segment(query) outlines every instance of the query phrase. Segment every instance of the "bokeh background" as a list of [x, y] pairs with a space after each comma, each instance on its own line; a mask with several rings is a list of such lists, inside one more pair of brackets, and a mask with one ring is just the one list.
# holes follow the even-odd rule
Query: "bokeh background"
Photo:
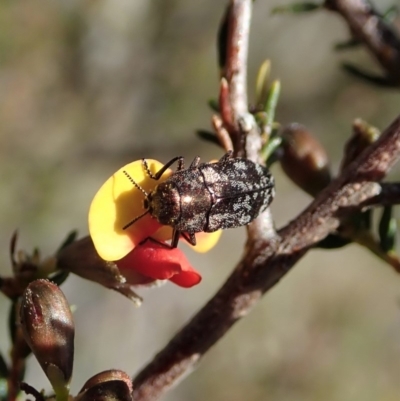
[[[38, 245], [45, 256], [52, 253], [71, 229], [78, 229], [81, 235], [87, 235], [87, 214], [91, 199], [101, 184], [115, 171], [128, 162], [144, 157], [166, 161], [179, 154], [189, 159], [198, 155], [207, 160], [221, 156], [221, 150], [195, 137], [195, 129], [211, 127], [207, 100], [216, 96], [218, 82], [215, 37], [227, 1], [163, 0], [52, 0], [3, 0], [0, 4], [0, 232], [0, 275], [9, 275], [8, 242], [16, 227], [20, 234], [19, 248], [29, 250]], [[206, 356], [196, 371], [163, 399], [170, 401], [197, 400], [351, 401], [392, 401], [400, 399], [400, 276], [365, 250], [353, 245], [334, 251], [312, 251], [274, 288], [247, 318], [238, 323]], [[361, 50], [339, 54], [333, 52], [333, 44], [348, 37], [347, 28], [337, 15], [323, 11], [303, 16], [271, 15], [271, 8], [284, 0], [258, 0], [254, 5], [249, 64], [249, 91], [253, 93], [256, 71], [265, 58], [272, 59], [273, 77], [282, 79], [282, 94], [276, 117], [283, 124], [296, 121], [307, 125], [328, 149], [334, 172], [339, 165], [344, 142], [350, 133], [352, 120], [358, 116], [384, 129], [399, 112], [399, 92], [373, 88], [346, 75], [338, 66], [343, 59], [376, 71], [370, 57]], [[117, 293], [75, 277], [69, 278], [63, 288], [71, 304], [76, 306], [76, 357], [72, 387], [75, 394], [91, 375], [110, 368], [119, 368], [135, 374], [219, 288], [242, 254], [245, 229], [227, 230], [216, 248], [206, 255], [188, 254], [203, 276], [202, 284], [188, 291], [169, 283], [158, 289], [139, 291], [146, 301], [139, 310]], [[277, 227], [293, 219], [311, 200], [285, 177], [278, 166], [272, 167], [277, 183], [277, 197], [272, 207]], [[0, 294], [0, 348], [5, 355], [9, 347], [6, 319], [9, 302]], [[37, 363], [31, 357], [26, 378], [32, 386], [50, 388]], [[394, 1], [379, 0], [376, 5], [382, 11]]]

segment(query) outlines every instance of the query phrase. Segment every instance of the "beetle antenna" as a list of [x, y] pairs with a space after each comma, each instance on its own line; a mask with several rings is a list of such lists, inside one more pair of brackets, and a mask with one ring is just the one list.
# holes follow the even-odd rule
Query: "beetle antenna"
[[124, 175], [128, 178], [133, 185], [138, 189], [147, 197], [148, 195], [146, 191], [129, 175], [124, 169], [123, 171]]
[[[148, 195], [146, 191], [126, 172], [128, 171], [123, 170], [124, 175], [129, 179], [132, 184], [144, 194], [147, 199]], [[126, 230], [128, 228], [138, 220], [150, 212], [147, 209], [145, 212], [140, 215], [136, 217], [122, 228], [124, 230]]]
[[144, 216], [149, 213], [149, 210], [146, 210], [144, 213], [136, 217], [122, 228], [124, 230], [125, 230], [135, 223], [137, 221]]

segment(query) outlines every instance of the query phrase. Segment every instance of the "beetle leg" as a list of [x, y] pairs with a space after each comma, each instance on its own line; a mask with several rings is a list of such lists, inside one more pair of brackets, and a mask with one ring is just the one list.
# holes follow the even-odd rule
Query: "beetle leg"
[[176, 248], [178, 244], [181, 235], [190, 245], [195, 246], [197, 242], [196, 243], [196, 238], [194, 233], [182, 232], [178, 230], [174, 229], [172, 235], [171, 248]]
[[189, 168], [191, 169], [194, 168], [198, 167], [198, 166], [200, 162], [200, 157], [198, 156], [196, 157], [195, 157], [191, 164]]
[[187, 233], [181, 232], [182, 237], [190, 244], [193, 246], [196, 246], [196, 238], [194, 233]]
[[146, 159], [142, 159], [143, 165], [146, 172], [149, 176], [151, 178], [155, 180], [159, 180], [160, 178], [164, 173], [171, 165], [177, 161], [178, 161], [178, 164], [177, 171], [183, 170], [184, 168], [184, 158], [180, 156], [181, 157], [176, 157], [171, 160], [167, 163], [155, 174], [152, 173], [149, 168]]
[[220, 163], [224, 163], [225, 162], [232, 157], [233, 153], [233, 151], [232, 150], [228, 150], [227, 153], [222, 156], [219, 161]]
[[180, 236], [180, 231], [179, 231], [174, 228], [173, 231], [172, 235], [171, 248], [176, 248], [178, 244]]
[[[184, 165], [184, 158], [182, 157], [180, 157], [178, 161], [177, 171], [179, 171], [184, 170], [185, 166]], [[168, 162], [167, 165], [169, 165]]]

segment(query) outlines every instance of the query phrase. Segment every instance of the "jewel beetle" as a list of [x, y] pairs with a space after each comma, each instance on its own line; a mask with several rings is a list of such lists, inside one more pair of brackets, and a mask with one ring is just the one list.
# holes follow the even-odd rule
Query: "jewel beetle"
[[157, 185], [154, 190], [148, 193], [136, 183], [126, 171], [122, 171], [136, 188], [142, 191], [145, 196], [144, 203], [145, 212], [128, 223], [122, 228], [125, 230], [146, 214], [149, 214], [161, 224], [173, 227], [171, 247], [176, 248], [181, 234], [191, 245], [196, 245], [195, 234], [199, 232], [212, 232], [222, 229], [232, 228], [247, 225], [269, 206], [275, 196], [274, 180], [268, 169], [261, 165], [244, 158], [234, 158], [231, 151], [223, 156], [217, 163], [200, 163], [200, 158], [196, 157], [189, 167], [185, 170], [183, 157], [175, 157], [166, 164], [155, 174], [151, 172], [144, 158], [143, 165], [150, 179], [158, 180], [173, 163], [178, 162], [177, 170], [165, 181]]

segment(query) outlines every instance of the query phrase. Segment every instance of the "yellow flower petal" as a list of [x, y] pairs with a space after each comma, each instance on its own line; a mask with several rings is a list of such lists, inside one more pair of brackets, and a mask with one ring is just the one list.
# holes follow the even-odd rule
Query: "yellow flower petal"
[[[138, 216], [146, 212], [142, 204], [146, 196], [137, 188], [133, 184], [124, 173], [125, 170], [134, 181], [142, 187], [147, 193], [152, 191], [158, 183], [164, 181], [173, 173], [169, 168], [158, 181], [151, 179], [145, 171], [141, 160], [126, 165], [119, 170], [104, 183], [93, 199], [89, 212], [89, 231], [98, 254], [105, 260], [114, 261], [121, 259], [131, 251], [139, 242], [155, 233], [162, 226], [148, 214], [141, 218], [124, 231], [122, 228]], [[164, 166], [160, 162], [153, 160], [147, 160], [150, 171], [154, 174]]]

